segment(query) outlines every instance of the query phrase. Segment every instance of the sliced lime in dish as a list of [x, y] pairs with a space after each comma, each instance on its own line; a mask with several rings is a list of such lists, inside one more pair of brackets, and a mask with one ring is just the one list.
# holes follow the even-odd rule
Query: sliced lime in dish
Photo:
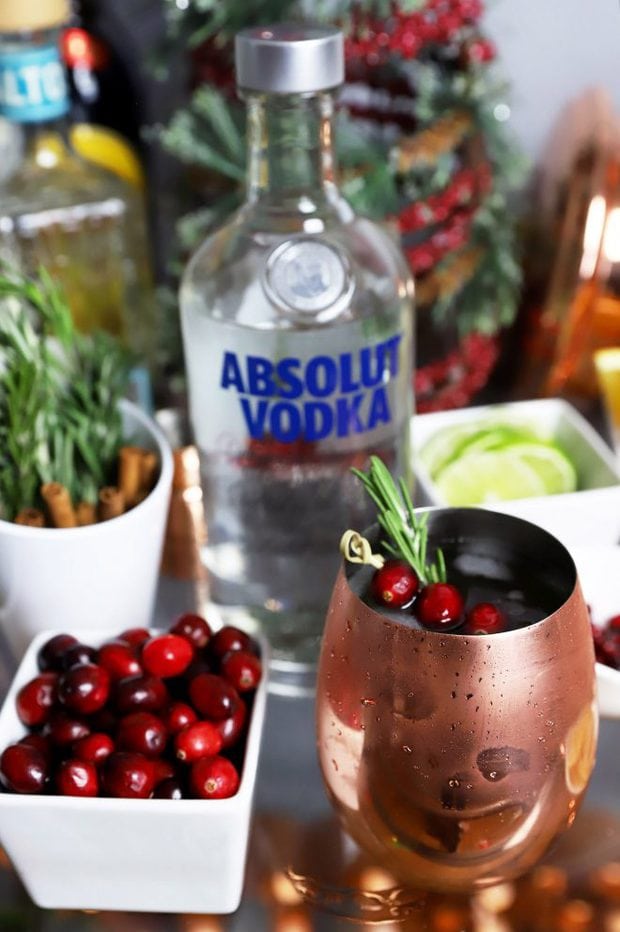
[[537, 442], [541, 438], [533, 431], [523, 425], [493, 422], [478, 421], [465, 425], [456, 425], [440, 430], [429, 439], [420, 452], [420, 458], [433, 478], [437, 477], [445, 467], [459, 458], [474, 451], [481, 452], [494, 449], [501, 449], [516, 442]]
[[511, 446], [510, 454], [520, 459], [535, 471], [544, 484], [546, 494], [557, 494], [573, 492], [577, 489], [577, 476], [575, 468], [566, 455], [556, 446], [550, 444], [536, 443], [522, 443]]
[[472, 452], [456, 460], [444, 468], [436, 480], [437, 489], [446, 503], [452, 506], [476, 505], [527, 497], [535, 497], [547, 494], [545, 483], [536, 470], [521, 458], [513, 456], [510, 448], [504, 450], [494, 451]]
[[480, 424], [477, 422], [463, 425], [455, 425], [444, 428], [432, 435], [419, 452], [420, 459], [432, 477], [436, 476], [442, 469], [457, 457], [464, 443], [480, 431]]

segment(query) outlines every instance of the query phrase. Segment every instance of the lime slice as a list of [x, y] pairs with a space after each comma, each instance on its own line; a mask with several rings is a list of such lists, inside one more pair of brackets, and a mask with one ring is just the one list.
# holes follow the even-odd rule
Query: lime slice
[[514, 444], [526, 442], [538, 443], [541, 439], [529, 429], [515, 425], [503, 424], [486, 426], [465, 442], [459, 451], [459, 455], [468, 455], [473, 452], [483, 452], [487, 450], [504, 449]]
[[458, 458], [473, 451], [481, 452], [493, 449], [501, 449], [513, 443], [530, 441], [535, 442], [540, 439], [534, 432], [522, 426], [505, 423], [477, 421], [466, 425], [456, 425], [442, 429], [430, 438], [420, 452], [420, 458], [434, 479], [445, 467]]
[[468, 454], [450, 464], [442, 470], [436, 481], [437, 488], [447, 504], [454, 506], [488, 504], [498, 501], [545, 495], [546, 490], [544, 482], [533, 468], [520, 458], [513, 456], [510, 448], [503, 450]]
[[566, 455], [555, 446], [539, 443], [521, 443], [510, 446], [510, 455], [518, 458], [533, 469], [544, 484], [546, 494], [558, 494], [576, 491], [577, 485], [577, 476], [575, 468]]
[[461, 425], [456, 425], [444, 428], [435, 433], [424, 445], [420, 452], [420, 459], [432, 477], [436, 476], [445, 466], [458, 456], [463, 443], [468, 439], [478, 434], [480, 430], [480, 422]]

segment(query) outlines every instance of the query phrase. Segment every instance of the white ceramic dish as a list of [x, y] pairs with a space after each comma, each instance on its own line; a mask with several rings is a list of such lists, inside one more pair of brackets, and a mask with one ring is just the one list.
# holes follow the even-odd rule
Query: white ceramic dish
[[[265, 642], [260, 642], [264, 673], [254, 699], [239, 790], [234, 797], [218, 800], [138, 800], [107, 798], [84, 799], [59, 796], [34, 796], [0, 793], [0, 840], [35, 904], [47, 908], [84, 909], [188, 913], [231, 913], [238, 907], [242, 891], [251, 812], [267, 693], [268, 650]], [[37, 634], [25, 654], [0, 712], [0, 750], [26, 733], [15, 712], [15, 696], [20, 687], [37, 673], [36, 656], [39, 647], [58, 630]], [[110, 634], [67, 629], [79, 639], [96, 646]]]
[[[591, 609], [593, 622], [601, 627], [612, 616], [620, 614], [620, 546], [600, 547], [577, 546], [569, 548], [576, 564], [585, 600]], [[597, 681], [599, 708], [602, 717], [611, 718], [620, 718], [620, 671], [597, 662]]]
[[419, 456], [419, 452], [430, 438], [443, 428], [488, 419], [522, 423], [553, 439], [567, 450], [578, 472], [580, 490], [574, 493], [527, 498], [497, 502], [481, 506], [529, 520], [548, 530], [568, 546], [577, 545], [584, 541], [596, 544], [616, 544], [620, 538], [620, 463], [599, 435], [574, 407], [559, 398], [536, 400], [470, 408], [415, 416], [412, 425], [414, 466], [416, 477], [416, 504], [421, 505], [446, 505]]
[[117, 518], [90, 526], [66, 529], [24, 527], [0, 520], [0, 624], [16, 658], [20, 657], [33, 636], [43, 629], [72, 627], [121, 630], [125, 627], [146, 626], [151, 624], [173, 473], [172, 451], [160, 428], [134, 404], [122, 400], [121, 405], [125, 436], [133, 442], [157, 452], [160, 460], [159, 478], [151, 492], [139, 505]]

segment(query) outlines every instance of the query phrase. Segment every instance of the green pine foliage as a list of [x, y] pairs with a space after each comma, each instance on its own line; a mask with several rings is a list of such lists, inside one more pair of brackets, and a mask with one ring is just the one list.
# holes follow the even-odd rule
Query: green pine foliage
[[117, 454], [122, 442], [122, 427], [118, 403], [127, 390], [131, 357], [109, 334], [82, 335], [75, 330], [69, 308], [58, 287], [43, 268], [37, 278], [27, 278], [7, 269], [0, 273], [0, 518], [12, 520], [22, 508], [41, 506], [40, 484], [53, 481], [65, 484], [73, 501], [96, 502], [98, 489], [113, 480]]

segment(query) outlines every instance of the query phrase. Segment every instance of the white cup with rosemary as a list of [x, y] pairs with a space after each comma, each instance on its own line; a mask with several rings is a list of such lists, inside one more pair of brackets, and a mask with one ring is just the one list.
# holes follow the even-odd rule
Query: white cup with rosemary
[[168, 443], [156, 424], [125, 397], [132, 360], [113, 337], [102, 333], [83, 335], [76, 331], [63, 296], [43, 269], [37, 278], [25, 278], [10, 271], [0, 275], [0, 626], [14, 653], [19, 656], [31, 638], [42, 629], [99, 628], [148, 625], [152, 615], [172, 477], [172, 457]]

